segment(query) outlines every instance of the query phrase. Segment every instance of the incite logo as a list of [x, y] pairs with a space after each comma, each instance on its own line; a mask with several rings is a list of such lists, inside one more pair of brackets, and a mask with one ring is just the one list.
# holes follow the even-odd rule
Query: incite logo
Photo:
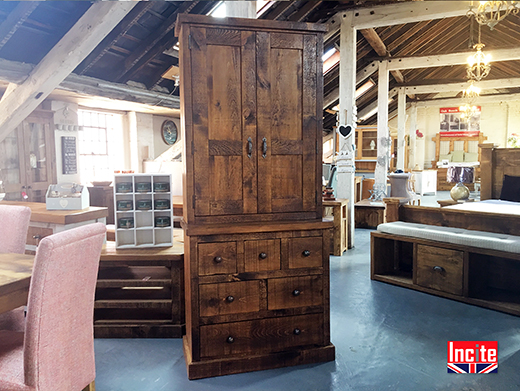
[[447, 373], [497, 373], [498, 369], [498, 341], [448, 341]]

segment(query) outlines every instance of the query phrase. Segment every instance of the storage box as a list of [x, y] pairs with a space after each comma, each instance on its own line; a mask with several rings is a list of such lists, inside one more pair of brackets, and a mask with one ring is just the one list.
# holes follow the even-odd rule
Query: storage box
[[65, 183], [59, 184], [50, 185], [47, 191], [46, 198], [46, 210], [79, 210], [87, 208], [90, 206], [89, 201], [89, 193], [86, 186], [79, 185], [71, 183]]

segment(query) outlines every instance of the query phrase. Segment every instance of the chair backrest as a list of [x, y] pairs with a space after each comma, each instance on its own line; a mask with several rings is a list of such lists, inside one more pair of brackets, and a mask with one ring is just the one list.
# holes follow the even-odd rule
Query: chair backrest
[[25, 206], [7, 205], [0, 205], [0, 253], [18, 253], [22, 254], [25, 252], [25, 248], [29, 223], [31, 215], [31, 209]]
[[28, 309], [24, 345], [24, 363], [25, 383], [39, 390], [68, 391], [81, 390], [95, 379], [95, 367], [93, 341], [93, 311], [95, 290], [101, 249], [106, 233], [106, 226], [100, 222], [61, 232], [42, 239], [36, 253], [28, 299]]

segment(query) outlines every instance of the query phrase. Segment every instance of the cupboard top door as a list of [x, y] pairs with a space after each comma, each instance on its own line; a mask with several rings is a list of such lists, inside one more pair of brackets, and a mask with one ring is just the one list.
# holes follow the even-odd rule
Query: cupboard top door
[[322, 74], [320, 52], [322, 43], [317, 34], [309, 34], [243, 30], [221, 27], [192, 27], [181, 43], [190, 49], [181, 56], [184, 83], [182, 92], [186, 134], [187, 173], [186, 192], [188, 200], [186, 221], [195, 222], [282, 219], [300, 219], [321, 218], [321, 124]]
[[261, 145], [258, 161], [258, 205], [259, 213], [288, 213], [317, 211], [321, 201], [318, 167], [321, 160], [321, 109], [318, 103], [318, 95], [322, 95], [322, 72], [317, 53], [319, 42], [316, 35], [302, 34], [258, 32], [256, 36], [257, 68], [257, 91], [258, 141]]
[[243, 31], [220, 28], [191, 28], [190, 32], [191, 78], [191, 121], [192, 135], [187, 134], [187, 143], [192, 136], [192, 152], [193, 170], [192, 181], [187, 185], [192, 187], [195, 216], [237, 215], [257, 212], [256, 141], [255, 34], [249, 31]]

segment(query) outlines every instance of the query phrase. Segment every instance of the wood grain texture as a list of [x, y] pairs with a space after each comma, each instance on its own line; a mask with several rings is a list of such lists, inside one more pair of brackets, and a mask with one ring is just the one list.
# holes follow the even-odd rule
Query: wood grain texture
[[291, 308], [307, 306], [318, 306], [323, 304], [323, 287], [321, 274], [314, 276], [309, 276], [289, 278], [271, 279], [268, 280], [268, 298], [269, 296], [268, 308], [271, 310]]
[[[276, 352], [282, 351], [290, 347], [320, 344], [321, 329], [323, 322], [320, 314], [280, 318], [274, 318], [225, 324], [201, 326], [201, 357], [222, 357], [241, 354], [256, 354]], [[232, 343], [227, 339], [232, 337]]]
[[18, 307], [18, 306], [26, 304], [29, 288], [34, 256], [21, 254], [8, 254], [0, 254], [0, 313], [8, 311]]
[[107, 208], [101, 207], [91, 207], [81, 210], [46, 210], [46, 203], [34, 202], [1, 201], [1, 204], [10, 205], [20, 205], [29, 207], [31, 210], [31, 221], [36, 222], [43, 223], [64, 224], [62, 225], [76, 223], [103, 218], [108, 216], [108, 212]]
[[259, 311], [260, 307], [260, 286], [259, 281], [246, 281], [242, 282], [237, 282], [217, 284], [210, 284], [200, 285], [199, 289], [200, 305], [200, 316], [203, 317], [230, 314]]
[[272, 239], [270, 240], [249, 240], [244, 242], [245, 246], [245, 265], [244, 272], [252, 272], [272, 270], [280, 270], [280, 239]]
[[416, 277], [418, 285], [451, 293], [458, 295], [462, 295], [463, 285], [463, 253], [460, 251], [445, 249], [438, 247], [421, 245], [417, 245], [417, 252], [416, 267], [417, 273]]
[[289, 268], [319, 267], [323, 265], [322, 250], [322, 237], [315, 237], [311, 238], [294, 238], [289, 240]]

